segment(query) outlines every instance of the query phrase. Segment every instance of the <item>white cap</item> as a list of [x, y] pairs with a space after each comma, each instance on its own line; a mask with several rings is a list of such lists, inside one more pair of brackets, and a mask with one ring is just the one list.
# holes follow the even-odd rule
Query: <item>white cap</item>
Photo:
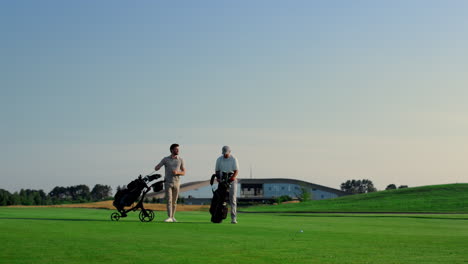
[[222, 151], [223, 156], [225, 154], [227, 154], [231, 152], [231, 148], [228, 146], [223, 146]]

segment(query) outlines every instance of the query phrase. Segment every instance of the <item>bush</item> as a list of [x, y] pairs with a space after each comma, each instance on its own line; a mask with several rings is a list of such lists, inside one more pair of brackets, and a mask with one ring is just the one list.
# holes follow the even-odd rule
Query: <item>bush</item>
[[365, 193], [376, 192], [377, 190], [374, 186], [372, 181], [367, 179], [360, 180], [356, 180], [352, 179], [354, 180], [346, 180], [348, 181], [342, 183], [340, 187], [342, 191], [343, 191], [350, 194], [356, 194]]
[[185, 204], [185, 198], [183, 197], [178, 197], [178, 199], [177, 203], [180, 204]]
[[276, 198], [276, 202], [279, 204], [283, 202], [290, 201], [294, 200], [290, 197], [291, 196], [285, 195], [281, 196]]

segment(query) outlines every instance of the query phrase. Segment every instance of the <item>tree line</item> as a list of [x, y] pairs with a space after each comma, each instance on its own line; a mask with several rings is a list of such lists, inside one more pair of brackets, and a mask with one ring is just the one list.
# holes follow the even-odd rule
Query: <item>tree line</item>
[[[342, 191], [343, 191], [350, 194], [356, 194], [367, 193], [376, 192], [378, 188], [376, 188], [371, 180], [367, 179], [358, 180], [352, 179], [342, 183], [340, 187]], [[393, 184], [389, 184], [386, 188], [385, 190], [390, 190], [397, 189], [397, 185]], [[406, 185], [401, 185], [398, 188], [398, 189], [407, 188], [409, 187]]]
[[[65, 187], [59, 186], [54, 187], [49, 193], [46, 193], [42, 190], [22, 189], [18, 192], [11, 193], [5, 189], [0, 189], [0, 206], [13, 205], [50, 205], [68, 203], [82, 203], [99, 201], [112, 199], [112, 188], [107, 185], [97, 184], [91, 189], [86, 185], [77, 185]], [[367, 179], [359, 180], [352, 179], [342, 183], [340, 189], [345, 192], [351, 194], [368, 193], [377, 191], [372, 181]], [[408, 185], [401, 185], [398, 187], [394, 184], [389, 184], [386, 188], [386, 190], [408, 188]], [[159, 199], [154, 198], [151, 201], [147, 198], [146, 202], [160, 202]], [[117, 186], [117, 191], [126, 188], [124, 184], [123, 186]], [[309, 200], [311, 197], [303, 197], [304, 200]]]
[[107, 185], [96, 184], [91, 190], [87, 185], [77, 185], [65, 187], [59, 186], [54, 187], [47, 195], [43, 190], [22, 189], [18, 192], [11, 193], [5, 189], [0, 189], [0, 206], [13, 205], [48, 205], [68, 203], [79, 203], [92, 202], [110, 199], [112, 198], [112, 188]]

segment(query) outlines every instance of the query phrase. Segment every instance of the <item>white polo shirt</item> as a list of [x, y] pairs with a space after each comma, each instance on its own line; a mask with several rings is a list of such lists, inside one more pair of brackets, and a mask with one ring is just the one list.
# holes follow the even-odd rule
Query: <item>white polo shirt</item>
[[216, 162], [215, 171], [226, 172], [228, 173], [233, 172], [236, 170], [239, 170], [239, 167], [237, 159], [232, 155], [228, 156], [230, 157], [225, 159], [223, 155], [219, 157]]

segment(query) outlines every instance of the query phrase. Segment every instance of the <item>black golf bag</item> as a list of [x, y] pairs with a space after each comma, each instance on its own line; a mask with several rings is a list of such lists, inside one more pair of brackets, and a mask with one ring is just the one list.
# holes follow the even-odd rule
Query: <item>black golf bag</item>
[[211, 218], [211, 222], [216, 223], [220, 223], [227, 218], [228, 209], [227, 204], [229, 201], [229, 192], [230, 186], [232, 181], [230, 179], [234, 173], [229, 173], [223, 172], [222, 175], [213, 174], [210, 181], [210, 184], [213, 185], [215, 177], [218, 181], [218, 188], [213, 193], [213, 197], [211, 201], [210, 210]]

